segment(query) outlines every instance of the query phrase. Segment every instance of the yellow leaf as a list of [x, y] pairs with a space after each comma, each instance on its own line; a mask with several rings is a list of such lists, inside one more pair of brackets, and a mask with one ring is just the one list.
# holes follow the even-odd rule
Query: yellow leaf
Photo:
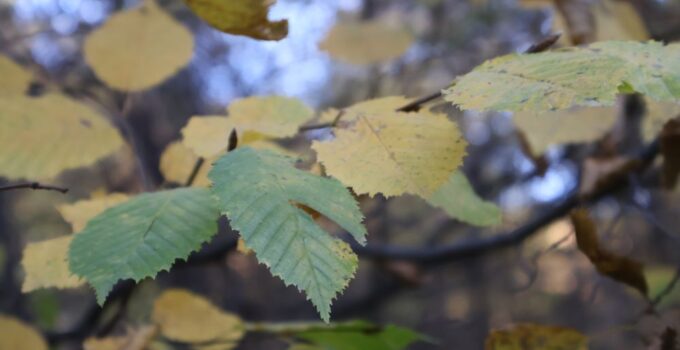
[[533, 150], [538, 154], [542, 154], [552, 145], [557, 145], [565, 143], [577, 143], [593, 141], [602, 136], [613, 127], [617, 118], [617, 107], [573, 107], [569, 109], [551, 112], [537, 113], [526, 111], [514, 113], [513, 122], [524, 132]]
[[238, 146], [248, 145], [254, 148], [272, 150], [286, 154], [291, 154], [281, 147], [267, 140], [267, 136], [259, 132], [253, 131], [249, 131], [236, 123], [238, 118], [218, 116], [209, 116], [205, 117], [192, 117], [181, 132], [183, 136], [182, 143], [195, 154], [204, 158], [211, 158], [216, 156], [225, 151], [228, 147], [229, 135], [233, 129], [237, 129], [238, 135]]
[[77, 233], [84, 229], [88, 221], [102, 212], [107, 209], [128, 200], [129, 196], [119, 193], [113, 193], [108, 195], [86, 200], [82, 200], [69, 204], [63, 204], [57, 207], [57, 209], [65, 220], [71, 224], [73, 232]]
[[[187, 181], [199, 157], [181, 142], [176, 141], [167, 146], [160, 159], [160, 169], [166, 181], [184, 185]], [[212, 158], [205, 161], [203, 166], [199, 170], [193, 183], [193, 186], [207, 187], [210, 183], [207, 177], [210, 166], [216, 159]]]
[[603, 0], [592, 5], [596, 24], [596, 41], [615, 40], [631, 40], [642, 41], [650, 39], [650, 35], [642, 19], [633, 5], [633, 4], [627, 1]]
[[274, 4], [275, 0], [185, 0], [188, 6], [200, 17], [209, 24], [219, 30], [229, 34], [242, 35], [262, 40], [279, 40], [285, 38], [288, 33], [288, 20], [269, 21], [267, 17], [270, 6]]
[[122, 336], [117, 336], [102, 338], [87, 338], [83, 344], [84, 350], [143, 350], [147, 349], [152, 340], [156, 337], [158, 330], [156, 326], [144, 326], [137, 329], [128, 329], [126, 335]]
[[17, 95], [0, 98], [0, 149], [6, 150], [0, 153], [0, 174], [9, 178], [49, 179], [66, 170], [90, 165], [99, 159], [116, 151], [123, 145], [123, 141], [117, 130], [96, 111], [71, 99], [61, 95], [52, 94], [37, 98], [33, 98]]
[[233, 124], [226, 117], [218, 116], [208, 116], [204, 117], [192, 117], [187, 124], [181, 131], [183, 138], [181, 142], [197, 155], [204, 158], [209, 158], [217, 155], [227, 149], [229, 141], [229, 136], [233, 128]]
[[26, 275], [22, 287], [22, 292], [28, 292], [43, 288], [75, 288], [83, 284], [84, 281], [71, 273], [68, 266], [68, 251], [72, 236], [70, 235], [38, 242], [28, 243], [23, 252], [22, 265]]
[[172, 76], [189, 63], [193, 54], [193, 36], [187, 29], [159, 7], [153, 0], [147, 0], [141, 6], [111, 16], [107, 22], [87, 37], [84, 46], [85, 60], [91, 65], [98, 77], [112, 87], [127, 91], [138, 91], [147, 89], [160, 83]]
[[391, 60], [404, 54], [413, 43], [413, 37], [406, 29], [393, 27], [381, 21], [375, 20], [355, 23], [340, 22], [335, 25], [319, 45], [320, 49], [326, 51], [333, 57], [354, 64], [371, 64]]
[[647, 112], [643, 119], [642, 133], [644, 140], [649, 142], [655, 138], [662, 129], [665, 123], [679, 115], [680, 115], [680, 103], [666, 102], [659, 102], [655, 101], [650, 98], [645, 98], [645, 104]]
[[317, 152], [318, 158], [325, 167], [328, 174], [337, 178], [345, 184], [352, 187], [358, 194], [367, 193], [371, 195], [382, 192], [386, 197], [410, 193], [427, 198], [447, 181], [450, 175], [462, 162], [465, 152], [466, 143], [456, 125], [443, 114], [422, 111], [418, 113], [387, 112], [372, 114], [362, 114], [348, 115], [348, 119], [353, 120], [342, 128], [335, 129], [336, 138], [327, 142], [314, 141], [312, 148]]
[[152, 313], [152, 320], [159, 325], [161, 332], [166, 338], [177, 341], [189, 343], [201, 343], [210, 342], [231, 343], [233, 348], [242, 337], [244, 333], [242, 322], [238, 316], [222, 311], [210, 303], [207, 299], [184, 290], [172, 289], [164, 292], [155, 302]]
[[263, 97], [250, 97], [234, 101], [228, 108], [229, 120], [238, 130], [249, 131], [254, 131], [272, 137], [280, 138], [293, 136], [298, 133], [298, 128], [312, 117], [314, 112], [302, 102], [296, 99], [278, 96], [267, 96]]
[[547, 350], [588, 350], [588, 338], [577, 331], [568, 328], [527, 324], [520, 324], [508, 329], [502, 330], [494, 330], [487, 338], [485, 344], [485, 350], [536, 350], [540, 349]]
[[2, 78], [2, 84], [0, 84], [0, 95], [13, 94], [21, 94], [25, 93], [32, 79], [32, 75], [23, 68], [7, 57], [0, 55], [0, 75]]
[[19, 320], [6, 316], [0, 315], [0, 349], [15, 350], [47, 350], [48, 348], [47, 344], [41, 335], [32, 327]]

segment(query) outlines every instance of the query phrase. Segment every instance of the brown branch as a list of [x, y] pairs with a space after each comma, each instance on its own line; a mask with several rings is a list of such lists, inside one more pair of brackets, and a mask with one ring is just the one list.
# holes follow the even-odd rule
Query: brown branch
[[199, 157], [195, 163], [190, 174], [190, 175], [185, 184], [185, 187], [191, 187], [194, 182], [201, 168], [205, 162], [205, 158], [201, 157]]
[[520, 227], [512, 231], [490, 237], [480, 238], [442, 246], [417, 248], [375, 244], [370, 244], [362, 246], [355, 242], [350, 242], [354, 250], [361, 258], [373, 260], [398, 260], [409, 261], [423, 265], [432, 265], [452, 262], [467, 258], [479, 256], [521, 243], [544, 227], [568, 213], [572, 209], [586, 202], [594, 202], [627, 186], [629, 182], [629, 174], [633, 172], [640, 172], [647, 168], [659, 152], [659, 142], [655, 140], [644, 148], [636, 158], [638, 166], [628, 169], [629, 173], [621, 173], [595, 192], [584, 198], [576, 191], [569, 194], [562, 202], [538, 215]]
[[59, 187], [50, 185], [45, 185], [38, 182], [31, 182], [29, 183], [16, 184], [12, 185], [0, 186], [0, 192], [5, 191], [21, 189], [44, 190], [60, 192], [66, 194], [69, 190], [68, 188]]

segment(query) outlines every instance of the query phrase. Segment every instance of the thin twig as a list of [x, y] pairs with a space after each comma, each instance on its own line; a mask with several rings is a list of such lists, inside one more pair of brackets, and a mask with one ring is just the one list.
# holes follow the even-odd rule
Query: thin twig
[[[438, 91], [416, 99], [403, 106], [396, 109], [397, 112], [418, 112], [425, 104], [443, 97], [442, 88]], [[542, 52], [548, 49], [558, 41], [561, 36], [559, 33], [551, 35], [532, 45], [522, 53], [529, 54]], [[334, 121], [330, 122], [309, 125], [298, 128], [300, 132], [319, 129], [330, 128], [337, 126], [337, 124], [343, 112], [342, 110]]]
[[186, 182], [184, 187], [188, 187], [192, 186], [201, 168], [205, 162], [205, 158], [201, 157], [199, 157], [193, 167], [189, 177]]
[[663, 301], [663, 299], [671, 293], [677, 284], [680, 280], [680, 267], [678, 267], [675, 272], [674, 276], [664, 288], [650, 301], [650, 305], [653, 310]]
[[0, 186], [0, 192], [5, 191], [21, 189], [44, 190], [55, 191], [63, 193], [67, 193], [70, 189], [61, 187], [49, 185], [40, 184], [39, 182], [33, 182], [29, 183], [16, 184], [12, 185]]
[[314, 124], [313, 124], [302, 126], [298, 129], [300, 133], [301, 132], [321, 129], [330, 128], [336, 127], [342, 117], [345, 113], [345, 109], [339, 110], [333, 121], [329, 122]]
[[534, 44], [524, 51], [525, 54], [537, 53], [545, 51], [554, 45], [558, 41], [561, 36], [561, 32], [556, 34], [553, 34], [545, 38], [541, 41]]
[[[374, 244], [363, 246], [353, 241], [349, 241], [353, 249], [361, 258], [377, 260], [398, 260], [409, 261], [423, 265], [432, 265], [451, 262], [467, 258], [479, 256], [520, 243], [537, 232], [543, 227], [566, 214], [572, 209], [586, 201], [594, 202], [625, 187], [629, 183], [627, 174], [621, 174], [617, 177], [612, 179], [607, 185], [600, 188], [586, 199], [581, 196], [577, 191], [571, 192], [562, 202], [530, 220], [520, 227], [507, 233], [435, 247], [425, 247], [419, 248]], [[631, 167], [629, 171], [641, 171], [647, 168], [659, 152], [659, 144], [657, 139], [646, 146], [640, 153], [636, 159], [638, 162], [636, 167]]]

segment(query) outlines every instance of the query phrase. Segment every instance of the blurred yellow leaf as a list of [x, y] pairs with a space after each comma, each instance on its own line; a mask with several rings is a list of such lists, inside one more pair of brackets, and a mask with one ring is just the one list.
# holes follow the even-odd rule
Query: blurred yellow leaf
[[117, 130], [104, 118], [94, 110], [65, 96], [51, 94], [38, 98], [32, 98], [24, 96], [16, 96], [0, 97], [0, 148], [5, 151], [0, 153], [0, 175], [13, 179], [27, 178], [34, 179], [50, 179], [65, 170], [91, 165], [99, 159], [116, 151], [123, 145], [123, 140]]
[[267, 17], [269, 9], [275, 2], [275, 0], [185, 0], [188, 6], [201, 18], [209, 24], [219, 30], [229, 34], [242, 35], [262, 40], [279, 40], [285, 38], [288, 33], [288, 24], [287, 20], [269, 21]]
[[2, 84], [0, 84], [0, 95], [13, 94], [21, 94], [25, 93], [32, 79], [31, 74], [12, 60], [10, 58], [0, 55], [0, 75], [2, 78]]
[[[199, 158], [194, 152], [178, 140], [169, 144], [161, 156], [160, 161], [160, 169], [166, 181], [183, 185], [187, 182], [195, 164]], [[207, 177], [210, 166], [216, 159], [212, 158], [205, 161], [203, 166], [199, 170], [193, 183], [193, 186], [198, 186], [207, 187], [210, 183]]]
[[280, 138], [294, 136], [298, 131], [298, 127], [313, 117], [313, 110], [297, 99], [278, 96], [270, 96], [258, 97], [260, 96], [241, 99], [234, 101], [228, 108], [229, 121], [239, 130], [257, 132], [271, 137]]
[[354, 23], [350, 22], [340, 22], [335, 25], [319, 45], [320, 49], [328, 52], [331, 56], [340, 60], [355, 64], [371, 64], [391, 60], [404, 54], [412, 44], [414, 39], [410, 32], [402, 28], [397, 28], [378, 20]]
[[84, 350], [142, 350], [149, 349], [148, 346], [158, 333], [158, 330], [156, 326], [144, 326], [137, 329], [128, 329], [125, 336], [115, 336], [103, 338], [90, 338], [86, 339], [83, 345]]
[[129, 199], [127, 195], [119, 193], [113, 193], [107, 195], [85, 200], [81, 200], [70, 204], [63, 204], [57, 207], [57, 209], [64, 219], [71, 224], [74, 233], [77, 233], [84, 229], [88, 221], [102, 212], [107, 209], [123, 202]]
[[184, 290], [172, 289], [164, 292], [155, 302], [152, 313], [152, 320], [159, 325], [161, 333], [168, 339], [188, 343], [201, 343], [212, 342], [230, 344], [231, 348], [235, 347], [244, 334], [242, 320], [236, 315], [220, 310], [203, 297]]
[[22, 265], [26, 275], [22, 287], [22, 292], [29, 292], [37, 289], [46, 288], [74, 288], [82, 285], [84, 281], [71, 273], [68, 266], [68, 249], [73, 236], [69, 235], [39, 242], [35, 242], [27, 244], [23, 252]]
[[524, 133], [535, 153], [542, 154], [552, 145], [557, 145], [567, 143], [577, 143], [593, 141], [602, 136], [615, 125], [617, 117], [617, 107], [573, 107], [569, 109], [539, 113], [527, 111], [515, 113], [512, 120]]
[[495, 330], [490, 333], [485, 342], [485, 350], [588, 350], [588, 339], [584, 335], [577, 331], [568, 328], [527, 324], [520, 324], [504, 330]]
[[642, 41], [650, 39], [650, 35], [646, 28], [644, 22], [631, 2], [627, 1], [605, 0], [601, 0], [592, 5], [594, 15], [596, 24], [596, 41], [615, 40], [633, 40]]
[[183, 137], [182, 143], [200, 157], [207, 158], [213, 157], [226, 150], [229, 142], [229, 136], [234, 126], [226, 117], [220, 116], [208, 116], [204, 117], [192, 117], [181, 131]]
[[680, 115], [680, 103], [666, 102], [657, 102], [650, 98], [645, 98], [646, 108], [647, 112], [643, 120], [642, 132], [644, 140], [648, 142], [656, 138], [666, 122]]
[[[593, 33], [582, 33], [596, 41], [617, 40], [636, 40], [641, 41], [651, 39], [642, 19], [632, 4], [627, 1], [605, 0], [599, 0], [590, 2], [584, 2], [585, 6], [564, 7], [568, 11], [580, 11], [571, 15], [577, 18], [584, 20], [590, 16], [594, 23], [588, 24], [578, 22], [582, 26], [577, 31], [588, 31]], [[520, 5], [526, 8], [551, 8], [553, 12], [552, 32], [565, 34], [559, 40], [560, 45], [569, 46], [573, 43], [570, 31], [562, 11], [558, 11], [554, 6], [554, 1], [548, 0], [521, 0]]]
[[183, 136], [182, 143], [197, 155], [206, 158], [211, 158], [225, 151], [229, 142], [229, 136], [232, 130], [236, 128], [238, 135], [238, 146], [248, 145], [254, 148], [274, 150], [278, 152], [287, 153], [284, 149], [266, 139], [270, 137], [285, 137], [295, 135], [302, 124], [312, 117], [313, 111], [299, 101], [294, 99], [271, 96], [272, 97], [254, 97], [236, 101], [228, 109], [229, 117], [218, 116], [192, 117], [181, 132]]
[[172, 76], [189, 63], [193, 54], [193, 36], [187, 29], [158, 6], [154, 0], [146, 0], [141, 6], [111, 16], [106, 23], [87, 37], [84, 46], [85, 60], [91, 65], [98, 77], [112, 87], [127, 91], [138, 91], [147, 89], [160, 83]]
[[43, 338], [35, 329], [21, 321], [7, 316], [0, 315], [0, 349], [15, 350], [47, 350], [48, 348], [46, 341]]
[[347, 114], [349, 123], [344, 123], [335, 130], [336, 138], [327, 142], [314, 141], [312, 147], [317, 153], [319, 161], [325, 166], [327, 173], [351, 187], [359, 194], [367, 193], [371, 195], [381, 193], [388, 197], [408, 193], [416, 194], [428, 198], [449, 179], [449, 175], [461, 164], [466, 152], [466, 143], [456, 125], [447, 119], [446, 115], [423, 111], [416, 113], [390, 112], [365, 114], [360, 112]]

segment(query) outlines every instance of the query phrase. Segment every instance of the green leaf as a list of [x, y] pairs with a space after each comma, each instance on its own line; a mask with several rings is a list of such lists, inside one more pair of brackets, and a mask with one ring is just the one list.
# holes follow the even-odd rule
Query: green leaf
[[657, 42], [644, 43], [620, 41], [598, 42], [585, 48], [574, 48], [534, 54], [512, 54], [488, 61], [458, 79], [454, 86], [444, 91], [445, 98], [464, 109], [518, 111], [546, 111], [566, 108], [576, 105], [593, 106], [614, 104], [616, 95], [621, 91], [635, 91], [649, 96], [656, 100], [680, 101], [680, 44], [664, 45]]
[[295, 204], [305, 205], [333, 220], [361, 243], [365, 242], [366, 231], [361, 222], [363, 218], [356, 202], [346, 188], [335, 180], [314, 175], [297, 169], [293, 166], [291, 158], [268, 151], [244, 147], [228, 153], [215, 163], [208, 177], [213, 183], [212, 191], [217, 197], [220, 211], [228, 217], [233, 228], [239, 231], [247, 246], [255, 251], [258, 260], [268, 266], [272, 273], [289, 285], [294, 285], [305, 292], [309, 300], [315, 305], [323, 320], [329, 322], [331, 300], [349, 283], [357, 267], [357, 258], [347, 243], [329, 235], [315, 223], [312, 217]]
[[102, 304], [114, 284], [120, 279], [133, 279], [137, 281], [147, 277], [153, 277], [160, 271], [169, 269], [176, 259], [184, 259], [193, 251], [198, 250], [203, 242], [211, 238], [218, 228], [216, 222], [218, 215], [214, 200], [207, 189], [197, 188], [184, 188], [159, 192], [142, 194], [114, 207], [108, 209], [91, 220], [82, 232], [74, 237], [69, 250], [69, 259], [71, 271], [87, 280], [96, 290], [98, 303]]
[[383, 350], [400, 350], [419, 340], [425, 340], [424, 336], [416, 332], [406, 328], [390, 325], [384, 327], [378, 326], [374, 326], [364, 321], [353, 321], [355, 322], [346, 323], [325, 328], [317, 328], [298, 333], [295, 336], [310, 342], [319, 349], [336, 350], [349, 350], [360, 349]]
[[475, 192], [465, 175], [459, 171], [455, 171], [451, 175], [446, 183], [433, 194], [428, 200], [429, 204], [442, 208], [449, 215], [462, 221], [472, 225], [483, 226], [490, 226], [500, 224], [502, 219], [502, 213], [499, 207], [493, 203], [485, 201], [478, 196]]

